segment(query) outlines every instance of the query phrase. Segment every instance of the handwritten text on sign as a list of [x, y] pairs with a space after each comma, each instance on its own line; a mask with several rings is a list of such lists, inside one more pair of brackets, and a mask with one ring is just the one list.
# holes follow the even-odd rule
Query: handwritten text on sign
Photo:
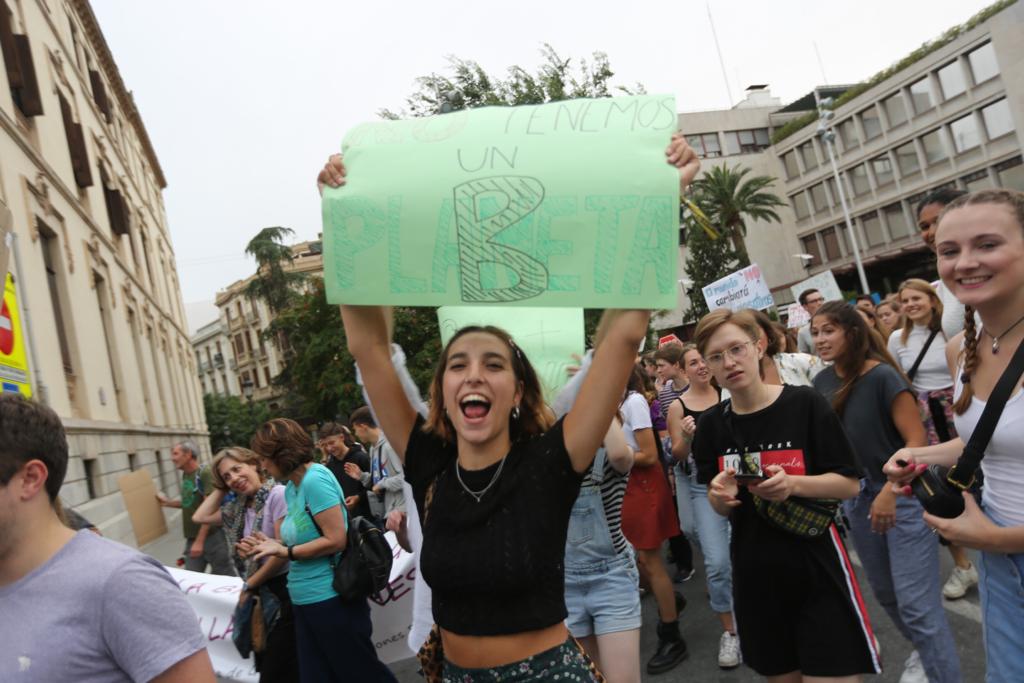
[[663, 154], [677, 123], [673, 97], [642, 96], [569, 101], [522, 107], [490, 107], [420, 119], [363, 124], [349, 133], [342, 145], [348, 174], [344, 188], [324, 190], [323, 208], [326, 284], [330, 302], [435, 306], [447, 304], [672, 308], [676, 306], [678, 207], [678, 176]]
[[758, 265], [753, 264], [745, 268], [735, 272], [704, 287], [702, 291], [709, 309], [726, 308], [735, 311], [746, 308], [760, 310], [773, 306], [774, 302], [767, 284]]

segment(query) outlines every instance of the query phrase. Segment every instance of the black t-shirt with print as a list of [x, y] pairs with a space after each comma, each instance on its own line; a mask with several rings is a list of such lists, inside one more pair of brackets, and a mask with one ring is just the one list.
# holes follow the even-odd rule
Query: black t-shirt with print
[[[832, 472], [851, 477], [859, 477], [859, 470], [854, 453], [840, 421], [826, 400], [814, 388], [786, 385], [774, 403], [754, 413], [725, 415], [727, 409], [731, 411], [731, 400], [721, 403], [705, 411], [699, 421], [692, 449], [700, 483], [707, 484], [723, 469], [723, 463], [736, 467], [743, 445], [763, 468], [773, 464], [783, 466], [789, 474], [817, 475]], [[734, 573], [741, 576], [769, 569], [804, 570], [808, 553], [832, 555], [827, 564], [834, 567], [835, 550], [817, 539], [804, 539], [773, 526], [755, 510], [751, 495], [745, 486], [739, 486], [741, 503], [731, 514]]]

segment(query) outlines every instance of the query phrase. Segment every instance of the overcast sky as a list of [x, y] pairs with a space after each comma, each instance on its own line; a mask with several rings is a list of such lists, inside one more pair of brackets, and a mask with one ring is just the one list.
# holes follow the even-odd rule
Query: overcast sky
[[[710, 5], [732, 94], [730, 102], [711, 32], [707, 3], [700, 1], [519, 0], [508, 4], [438, 0], [426, 2], [268, 2], [264, 0], [178, 0], [174, 2], [91, 0], [126, 86], [131, 89], [168, 181], [165, 200], [185, 303], [211, 301], [217, 291], [253, 272], [254, 264], [243, 256], [244, 245], [262, 226], [279, 225], [294, 227], [298, 239], [313, 239], [322, 228], [314, 175], [351, 126], [374, 118], [379, 108], [401, 109], [418, 76], [445, 70], [447, 54], [477, 60], [489, 72], [501, 75], [513, 63], [532, 70], [540, 62], [539, 47], [547, 41], [564, 57], [588, 57], [595, 51], [607, 52], [618, 84], [643, 83], [648, 92], [675, 94], [680, 111], [726, 108], [740, 99], [747, 84], [765, 83], [786, 103], [806, 93], [816, 84], [862, 81], [990, 3], [977, 0], [818, 0], [711, 0]], [[209, 320], [191, 319], [192, 329]], [[816, 42], [825, 75], [815, 54]]]

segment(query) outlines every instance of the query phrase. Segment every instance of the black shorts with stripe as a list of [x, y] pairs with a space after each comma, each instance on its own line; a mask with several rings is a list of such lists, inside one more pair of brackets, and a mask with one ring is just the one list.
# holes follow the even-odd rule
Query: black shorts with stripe
[[761, 675], [774, 676], [796, 671], [809, 676], [833, 677], [881, 673], [881, 663], [862, 597], [842, 540], [833, 526], [829, 539], [805, 541], [775, 529], [768, 531], [789, 536], [778, 537], [778, 557], [761, 543], [756, 556], [735, 546], [733, 575], [736, 624], [745, 663]]

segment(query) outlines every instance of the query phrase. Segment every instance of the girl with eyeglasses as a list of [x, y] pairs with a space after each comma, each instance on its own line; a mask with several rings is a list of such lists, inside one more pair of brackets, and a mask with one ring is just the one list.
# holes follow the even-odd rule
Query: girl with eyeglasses
[[715, 512], [730, 518], [734, 607], [743, 660], [758, 673], [780, 683], [795, 683], [809, 677], [856, 682], [863, 673], [880, 673], [880, 662], [861, 595], [842, 541], [833, 523], [817, 536], [800, 535], [771, 518], [769, 511], [798, 505], [811, 499], [841, 499], [856, 496], [859, 486], [855, 456], [837, 416], [822, 396], [810, 387], [769, 385], [761, 378], [760, 328], [750, 312], [720, 309], [707, 314], [696, 327], [696, 344], [719, 385], [731, 392], [731, 398], [706, 410], [698, 421], [692, 447], [700, 482], [709, 485], [708, 499]]
[[810, 324], [820, 358], [834, 363], [815, 377], [814, 383], [840, 416], [863, 468], [859, 494], [844, 504], [852, 538], [876, 598], [902, 634], [915, 648], [905, 665], [905, 679], [939, 683], [961, 681], [956, 647], [941, 601], [938, 544], [921, 518], [921, 506], [914, 498], [898, 498], [887, 483], [881, 468], [890, 454], [903, 446], [924, 446], [926, 440], [917, 401], [908, 380], [884, 346], [881, 337], [866, 325], [861, 313], [844, 302], [829, 302], [816, 312]]

